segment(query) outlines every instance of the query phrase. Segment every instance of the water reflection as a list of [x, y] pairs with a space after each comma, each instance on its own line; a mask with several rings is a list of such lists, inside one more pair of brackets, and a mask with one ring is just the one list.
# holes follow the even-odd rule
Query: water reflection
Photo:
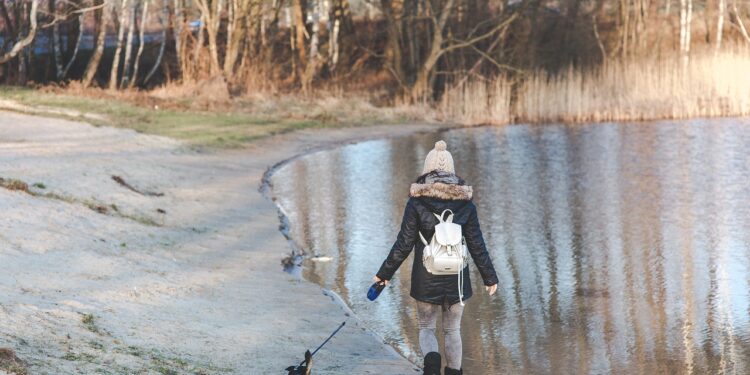
[[[499, 293], [491, 299], [479, 293], [469, 301], [463, 322], [464, 366], [468, 374], [505, 373], [537, 374], [552, 373], [600, 374], [607, 373], [750, 373], [750, 182], [750, 123], [746, 120], [728, 119], [706, 121], [531, 127], [475, 128], [389, 140], [366, 142], [298, 159], [274, 175], [275, 193], [291, 219], [292, 234], [301, 245], [315, 253], [335, 257], [331, 263], [305, 262], [304, 277], [339, 292], [361, 318], [412, 359], [419, 355], [414, 303], [409, 296], [410, 266], [401, 268], [392, 286], [373, 304], [364, 295], [372, 276], [387, 253], [397, 233], [410, 182], [420, 173], [423, 159], [437, 139], [446, 139], [455, 159], [457, 172], [473, 184], [479, 215], [500, 280]], [[483, 290], [478, 272], [471, 270], [475, 290]]]

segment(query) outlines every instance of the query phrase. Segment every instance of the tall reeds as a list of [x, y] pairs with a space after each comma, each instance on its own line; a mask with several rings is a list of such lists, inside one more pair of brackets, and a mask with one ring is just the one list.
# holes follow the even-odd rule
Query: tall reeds
[[439, 111], [445, 120], [468, 124], [484, 123], [505, 124], [512, 122], [542, 123], [547, 122], [589, 122], [647, 120], [750, 115], [750, 51], [743, 48], [732, 48], [718, 54], [709, 51], [694, 54], [686, 66], [679, 56], [657, 60], [649, 58], [634, 59], [604, 63], [600, 67], [587, 70], [572, 68], [554, 75], [541, 71], [530, 74], [514, 82], [505, 77], [498, 77], [491, 81], [470, 81], [448, 90], [439, 105]]

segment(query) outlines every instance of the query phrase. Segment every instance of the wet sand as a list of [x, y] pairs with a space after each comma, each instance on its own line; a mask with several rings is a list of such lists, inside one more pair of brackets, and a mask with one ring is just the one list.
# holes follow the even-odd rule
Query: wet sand
[[[222, 373], [255, 374], [280, 373], [287, 366], [298, 362], [306, 349], [313, 349], [345, 319], [348, 325], [315, 357], [315, 374], [415, 374], [415, 367], [363, 326], [335, 296], [316, 285], [281, 271], [280, 261], [291, 249], [279, 229], [279, 210], [258, 188], [267, 169], [296, 155], [357, 140], [437, 129], [434, 125], [389, 126], [296, 132], [259, 141], [241, 150], [196, 152], [173, 140], [124, 130], [0, 111], [0, 178], [21, 180], [29, 184], [31, 193], [0, 189], [0, 347], [12, 348], [34, 374], [78, 374], [104, 370], [108, 373], [155, 373], [168, 369], [181, 373]], [[117, 175], [138, 191], [131, 190], [113, 180]]]

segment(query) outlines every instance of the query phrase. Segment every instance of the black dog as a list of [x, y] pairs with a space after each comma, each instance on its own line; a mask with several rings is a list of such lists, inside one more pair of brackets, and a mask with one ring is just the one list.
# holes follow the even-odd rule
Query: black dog
[[308, 349], [305, 353], [305, 361], [297, 366], [291, 366], [285, 369], [288, 371], [288, 375], [311, 375], [312, 354]]

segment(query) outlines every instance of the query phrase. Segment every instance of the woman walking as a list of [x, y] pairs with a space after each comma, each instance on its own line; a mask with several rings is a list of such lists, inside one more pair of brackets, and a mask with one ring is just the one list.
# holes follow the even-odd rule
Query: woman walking
[[377, 282], [388, 283], [414, 247], [415, 253], [411, 277], [411, 296], [416, 300], [417, 308], [420, 347], [424, 357], [424, 374], [440, 375], [442, 365], [436, 333], [436, 325], [439, 312], [442, 311], [446, 364], [444, 375], [462, 375], [462, 344], [460, 332], [460, 323], [464, 307], [462, 302], [472, 296], [472, 290], [467, 268], [457, 275], [432, 274], [423, 262], [423, 253], [426, 247], [425, 242], [435, 234], [435, 227], [444, 220], [443, 212], [452, 214], [452, 222], [460, 225], [466, 246], [483, 279], [485, 287], [491, 296], [496, 292], [498, 280], [492, 262], [485, 245], [478, 221], [476, 208], [472, 201], [472, 188], [455, 174], [453, 159], [444, 141], [439, 141], [426, 157], [422, 174], [411, 186], [400, 231], [390, 253], [373, 279]]

